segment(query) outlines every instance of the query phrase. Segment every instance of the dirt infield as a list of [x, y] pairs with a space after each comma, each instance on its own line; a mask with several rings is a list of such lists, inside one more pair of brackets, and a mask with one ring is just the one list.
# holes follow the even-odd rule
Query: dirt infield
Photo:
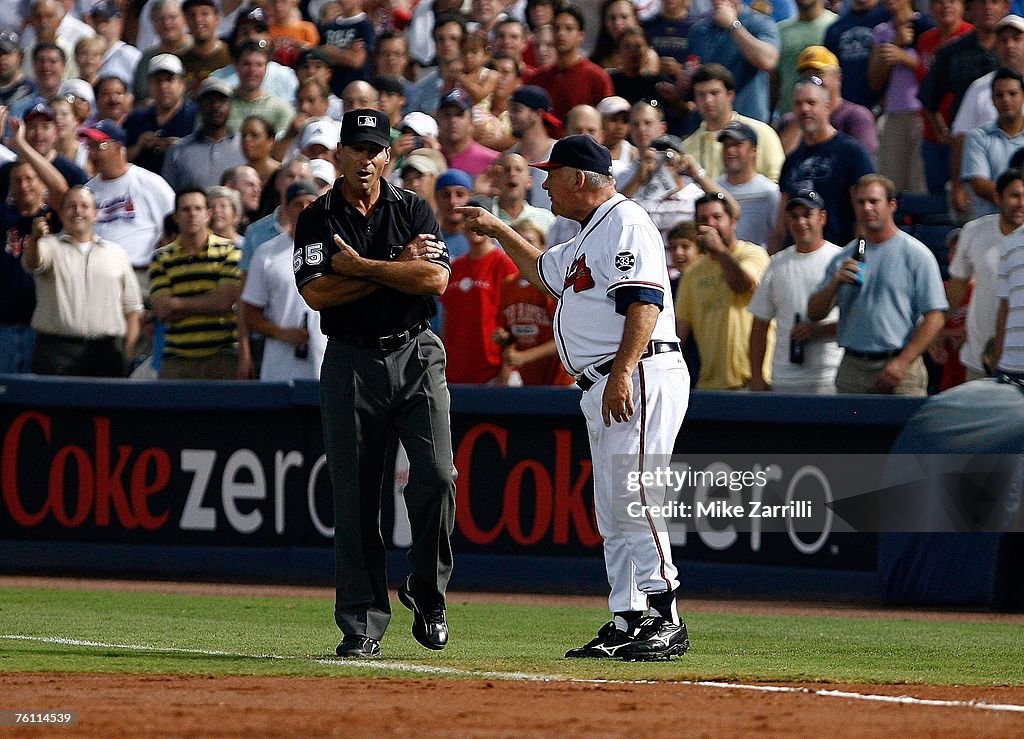
[[[0, 694], [4, 708], [78, 710], [77, 727], [28, 729], [0, 727], [3, 736], [489, 736], [851, 736], [880, 735], [1000, 737], [1024, 735], [1024, 712], [997, 711], [967, 703], [1024, 705], [1023, 687], [918, 686], [835, 684], [790, 685], [798, 689], [774, 693], [768, 685], [716, 685], [675, 682], [650, 683], [563, 681], [389, 679], [22, 673], [0, 674]], [[0, 585], [213, 594], [331, 598], [332, 590], [309, 588], [27, 578], [0, 578]], [[685, 610], [848, 615], [894, 615], [892, 610], [866, 607], [753, 602], [686, 601]], [[468, 594], [456, 594], [452, 600], [479, 600], [601, 605], [604, 599]], [[1024, 624], [1022, 614], [913, 612], [915, 618], [974, 620]], [[903, 696], [944, 702], [940, 705], [882, 702], [877, 696]], [[849, 692], [854, 696], [839, 697], [815, 691]]]
[[[955, 706], [895, 705], [821, 696], [810, 693], [765, 693], [673, 683], [635, 684], [530, 683], [526, 682], [311, 678], [274, 678], [19, 674], [0, 676], [0, 692], [6, 705], [47, 706], [80, 711], [76, 728], [12, 731], [15, 736], [63, 735], [116, 736], [490, 736], [865, 736], [869, 735], [1007, 737], [1024, 733], [1024, 715]], [[1024, 692], [1018, 688], [913, 688], [916, 697], [984, 700], [993, 703], [1022, 702]], [[827, 689], [893, 695], [906, 693], [895, 687], [828, 685]]]

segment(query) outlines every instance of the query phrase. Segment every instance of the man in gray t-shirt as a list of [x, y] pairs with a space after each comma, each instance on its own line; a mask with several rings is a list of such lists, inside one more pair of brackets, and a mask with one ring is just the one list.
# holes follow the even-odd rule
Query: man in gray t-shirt
[[777, 184], [757, 171], [758, 136], [753, 128], [740, 121], [733, 121], [723, 128], [717, 137], [722, 146], [723, 167], [726, 174], [718, 179], [718, 184], [733, 196], [740, 207], [740, 214], [737, 224], [737, 238], [766, 247], [769, 236], [774, 231], [779, 209], [780, 190]]
[[891, 180], [877, 173], [861, 176], [852, 190], [858, 236], [832, 260], [821, 283], [808, 300], [808, 320], [822, 320], [835, 305], [839, 305], [838, 344], [846, 349], [836, 377], [837, 389], [842, 393], [873, 393], [907, 395], [927, 395], [927, 375], [921, 355], [944, 325], [948, 307], [936, 258], [922, 243], [898, 229], [894, 221], [896, 206], [895, 188]]

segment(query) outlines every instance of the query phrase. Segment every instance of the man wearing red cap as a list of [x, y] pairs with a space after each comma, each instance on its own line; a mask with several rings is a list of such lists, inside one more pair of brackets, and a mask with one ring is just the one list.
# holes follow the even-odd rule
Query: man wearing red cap
[[560, 300], [553, 329], [561, 361], [584, 391], [581, 403], [590, 437], [596, 511], [611, 592], [608, 603], [614, 616], [591, 641], [566, 653], [571, 658], [664, 659], [685, 652], [689, 646], [686, 627], [679, 618], [675, 595], [678, 579], [665, 520], [656, 513], [665, 502], [666, 490], [629, 484], [630, 474], [651, 468], [652, 456], [670, 456], [688, 404], [689, 378], [674, 327], [672, 301], [661, 236], [648, 215], [639, 205], [616, 192], [610, 153], [590, 136], [576, 135], [558, 141], [549, 160], [535, 166], [549, 171], [545, 186], [551, 196], [554, 213], [579, 222], [583, 230], [569, 242], [542, 252], [487, 210], [470, 207], [460, 209], [466, 216], [467, 228], [497, 239], [517, 264], [523, 277]]

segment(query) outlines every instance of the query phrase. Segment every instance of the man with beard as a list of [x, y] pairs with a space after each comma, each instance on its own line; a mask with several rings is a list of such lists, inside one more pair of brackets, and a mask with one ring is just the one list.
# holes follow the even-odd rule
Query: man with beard
[[227, 126], [231, 110], [231, 89], [224, 81], [214, 78], [209, 78], [202, 83], [198, 98], [198, 103], [201, 120], [200, 130], [183, 138], [173, 145], [167, 154], [161, 174], [175, 192], [187, 185], [206, 188], [219, 184], [222, 173], [228, 168], [246, 163], [241, 147], [241, 137]]
[[307, 305], [320, 312], [321, 328], [328, 337], [320, 383], [324, 441], [334, 498], [336, 586], [335, 620], [344, 637], [335, 652], [342, 657], [360, 659], [380, 656], [380, 643], [391, 617], [385, 551], [380, 532], [380, 494], [389, 440], [397, 435], [409, 455], [410, 469], [405, 495], [413, 534], [409, 557], [412, 573], [399, 589], [399, 600], [413, 612], [412, 636], [426, 649], [441, 650], [448, 644], [445, 595], [452, 568], [450, 536], [454, 526], [455, 479], [443, 345], [427, 324], [434, 312], [432, 298], [445, 292], [451, 270], [448, 255], [430, 206], [413, 193], [397, 189], [381, 178], [390, 158], [390, 126], [385, 114], [373, 109], [355, 109], [343, 117], [338, 160], [342, 174], [331, 190], [300, 214], [295, 234], [294, 268], [296, 283]]
[[[519, 88], [511, 95], [509, 105], [509, 117], [513, 135], [519, 142], [512, 147], [512, 152], [523, 156], [527, 162], [546, 161], [555, 142], [548, 134], [548, 130], [545, 124], [558, 123], [551, 112], [551, 98], [544, 88], [532, 85], [526, 85]], [[550, 208], [550, 197], [542, 185], [546, 177], [544, 172], [535, 168], [530, 170], [533, 182], [529, 194], [529, 201], [537, 207]]]

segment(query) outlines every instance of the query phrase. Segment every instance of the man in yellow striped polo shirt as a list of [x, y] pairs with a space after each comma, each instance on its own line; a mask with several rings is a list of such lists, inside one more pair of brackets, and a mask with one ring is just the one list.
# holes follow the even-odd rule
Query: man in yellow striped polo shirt
[[163, 379], [246, 379], [250, 362], [239, 350], [236, 314], [233, 310], [242, 288], [239, 264], [241, 254], [231, 241], [214, 235], [208, 228], [209, 212], [206, 194], [200, 189], [185, 189], [176, 196], [174, 219], [181, 233], [176, 240], [157, 251], [149, 268], [150, 295], [154, 311], [158, 319], [166, 324], [166, 340], [159, 377]]

